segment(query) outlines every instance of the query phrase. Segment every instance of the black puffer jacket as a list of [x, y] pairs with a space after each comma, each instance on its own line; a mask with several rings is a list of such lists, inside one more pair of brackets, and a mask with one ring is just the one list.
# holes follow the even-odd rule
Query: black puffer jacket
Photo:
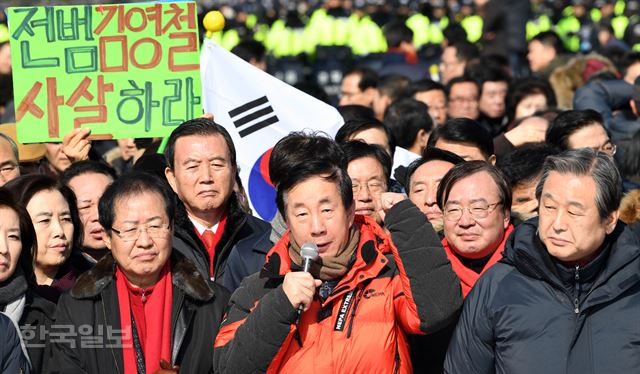
[[536, 233], [538, 226], [537, 218], [519, 225], [508, 240], [502, 261], [495, 265], [478, 281], [466, 300], [462, 315], [449, 348], [444, 369], [449, 373], [535, 373], [616, 374], [640, 372], [640, 241], [638, 224], [626, 228], [622, 223], [606, 238], [602, 252], [585, 267], [568, 269], [552, 260]]

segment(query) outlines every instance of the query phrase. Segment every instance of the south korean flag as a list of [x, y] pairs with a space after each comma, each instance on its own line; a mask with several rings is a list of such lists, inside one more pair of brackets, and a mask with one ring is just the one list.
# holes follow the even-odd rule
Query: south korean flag
[[213, 114], [216, 122], [225, 127], [231, 135], [236, 148], [238, 165], [242, 182], [249, 195], [254, 214], [266, 220], [271, 220], [275, 212], [275, 191], [269, 191], [270, 181], [266, 167], [270, 150], [278, 140], [293, 131], [299, 131], [307, 129], [322, 131], [333, 137], [343, 123], [343, 119], [335, 108], [304, 93], [253, 66], [209, 40], [205, 40], [201, 53], [202, 100], [205, 111]]

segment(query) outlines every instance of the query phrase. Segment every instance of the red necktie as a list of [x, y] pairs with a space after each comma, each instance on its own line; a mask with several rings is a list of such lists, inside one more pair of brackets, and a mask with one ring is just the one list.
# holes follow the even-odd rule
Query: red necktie
[[215, 250], [214, 246], [215, 236], [214, 232], [208, 229], [203, 232], [202, 237], [203, 243], [204, 241], [205, 246], [210, 258], [210, 264], [209, 275], [213, 277], [214, 269], [214, 262]]
[[213, 249], [212, 247], [214, 242], [215, 236], [214, 232], [208, 229], [203, 232], [202, 237], [204, 243], [208, 251], [212, 251]]

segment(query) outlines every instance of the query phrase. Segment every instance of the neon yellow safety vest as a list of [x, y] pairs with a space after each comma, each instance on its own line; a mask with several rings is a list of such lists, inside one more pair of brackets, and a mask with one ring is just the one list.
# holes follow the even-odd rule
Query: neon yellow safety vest
[[274, 56], [279, 57], [292, 56], [296, 56], [304, 52], [307, 52], [305, 44], [304, 29], [286, 27], [280, 35], [280, 40], [275, 47], [273, 51]]
[[348, 19], [342, 18], [336, 18], [327, 14], [325, 9], [318, 9], [312, 15], [307, 27], [309, 37], [314, 40], [317, 45], [327, 46], [338, 45], [347, 45], [349, 42], [349, 36], [350, 22], [354, 22]]
[[264, 44], [269, 33], [269, 25], [265, 24], [258, 24], [255, 31], [253, 36], [255, 40], [260, 42]]
[[429, 43], [430, 31], [430, 21], [428, 17], [420, 13], [416, 13], [407, 19], [406, 26], [410, 28], [413, 32], [413, 43], [416, 48], [420, 48], [421, 46]]
[[431, 22], [429, 30], [429, 39], [431, 44], [440, 44], [444, 41], [444, 37], [443, 30], [449, 25], [449, 21], [448, 17], [444, 17], [439, 20]]
[[581, 27], [580, 21], [574, 16], [569, 16], [571, 17], [566, 17], [560, 20], [556, 26], [556, 30], [559, 35], [562, 39], [566, 48], [572, 52], [577, 52], [580, 48], [580, 39], [577, 34]]
[[222, 41], [223, 33], [222, 31], [218, 31], [211, 34], [209, 38], [216, 44], [220, 46], [222, 46]]
[[372, 53], [384, 52], [387, 48], [382, 30], [368, 15], [364, 15], [359, 21], [357, 29], [351, 33], [350, 38], [349, 45], [355, 55], [366, 55]]
[[315, 49], [315, 45], [307, 43], [306, 33], [306, 29], [298, 28], [291, 28], [286, 26], [286, 22], [280, 19], [275, 21], [272, 25], [264, 44], [266, 49], [276, 57], [295, 56], [303, 53], [312, 53]]
[[461, 25], [467, 33], [467, 38], [469, 42], [474, 43], [480, 40], [482, 36], [483, 22], [482, 18], [478, 15], [473, 15], [465, 17], [461, 22]]
[[254, 27], [257, 23], [258, 18], [257, 17], [255, 14], [249, 14], [246, 19], [245, 21], [245, 25], [250, 29], [253, 29]]
[[275, 49], [278, 43], [280, 43], [283, 38], [282, 34], [284, 33], [286, 28], [284, 20], [278, 19], [272, 24], [270, 29], [264, 41], [265, 48], [271, 52]]
[[307, 42], [312, 43], [314, 46], [318, 44], [322, 35], [323, 28], [322, 24], [326, 22], [326, 20], [329, 16], [324, 8], [319, 8], [313, 12], [305, 28], [307, 33]]
[[614, 31], [614, 34], [617, 39], [621, 40], [624, 38], [624, 34], [626, 30], [629, 23], [629, 19], [625, 16], [624, 15], [621, 15], [614, 17], [611, 22], [611, 25]]
[[234, 49], [233, 48], [237, 45], [238, 45], [240, 41], [240, 37], [238, 31], [235, 29], [229, 29], [223, 33], [221, 43], [220, 45], [224, 48], [228, 50]]
[[529, 42], [533, 37], [534, 37], [540, 33], [548, 31], [552, 29], [552, 23], [550, 17], [542, 13], [538, 18], [531, 20], [527, 21], [526, 28], [526, 37]]
[[618, 16], [623, 15], [625, 10], [625, 1], [623, 0], [617, 0], [614, 6], [614, 14]]
[[340, 18], [330, 17], [333, 24], [333, 42], [328, 45], [336, 45], [343, 46], [348, 44], [350, 35], [349, 31], [351, 28], [351, 18]]

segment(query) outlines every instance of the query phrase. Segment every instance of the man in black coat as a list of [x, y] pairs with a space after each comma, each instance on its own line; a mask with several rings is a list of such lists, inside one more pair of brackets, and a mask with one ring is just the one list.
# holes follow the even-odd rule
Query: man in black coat
[[547, 157], [536, 193], [539, 204], [539, 218], [532, 219], [517, 227], [505, 246], [504, 258], [485, 273], [468, 296], [446, 358], [445, 371], [451, 373], [627, 373], [640, 372], [640, 347], [637, 343], [640, 335], [640, 278], [637, 273], [640, 266], [640, 228], [618, 223], [618, 208], [622, 195], [621, 178], [611, 158], [605, 154], [587, 148]]
[[212, 348], [229, 294], [224, 288], [212, 282], [187, 258], [179, 252], [172, 250], [172, 236], [175, 201], [174, 195], [165, 182], [150, 174], [141, 173], [121, 177], [106, 190], [100, 201], [100, 223], [106, 230], [105, 242], [110, 251], [93, 268], [82, 275], [68, 294], [64, 294], [59, 301], [56, 313], [56, 324], [49, 330], [47, 345], [48, 361], [44, 371], [50, 373], [100, 373], [155, 372], [162, 369], [192, 373], [208, 373], [212, 371]]
[[176, 249], [196, 263], [201, 271], [232, 292], [236, 289], [244, 277], [259, 271], [271, 246], [269, 238], [271, 227], [268, 223], [246, 213], [239, 204], [236, 192], [236, 176], [238, 171], [234, 144], [228, 132], [223, 127], [208, 119], [198, 118], [184, 123], [175, 129], [169, 138], [165, 151], [168, 164], [165, 174], [170, 185], [183, 204], [177, 211], [175, 237]]

